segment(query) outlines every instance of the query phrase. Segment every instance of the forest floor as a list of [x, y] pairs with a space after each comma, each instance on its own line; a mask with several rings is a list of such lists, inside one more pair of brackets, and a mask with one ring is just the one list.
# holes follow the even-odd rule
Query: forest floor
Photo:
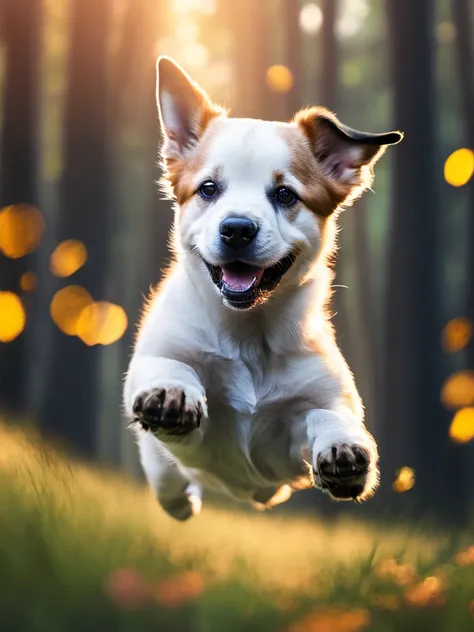
[[184, 524], [173, 521], [162, 512], [145, 487], [118, 475], [71, 461], [39, 441], [13, 427], [0, 425], [0, 630], [19, 632], [132, 631], [267, 632], [461, 632], [474, 630], [474, 538], [466, 536], [402, 527], [383, 527], [341, 519], [323, 523], [314, 518], [276, 513], [254, 513], [205, 506], [204, 514]]

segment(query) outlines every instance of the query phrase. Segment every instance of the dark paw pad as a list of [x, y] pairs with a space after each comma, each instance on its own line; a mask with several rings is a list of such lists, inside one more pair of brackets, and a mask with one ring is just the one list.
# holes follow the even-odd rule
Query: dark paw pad
[[316, 481], [322, 489], [326, 490], [335, 498], [341, 500], [357, 499], [364, 494], [370, 466], [370, 455], [366, 450], [357, 446], [352, 446], [345, 444], [340, 444], [333, 447], [328, 451], [319, 455], [315, 472]]
[[177, 387], [167, 388], [157, 388], [137, 396], [133, 405], [134, 421], [140, 424], [144, 430], [155, 432], [161, 430], [174, 435], [186, 434], [195, 429], [199, 428], [203, 414], [203, 408], [201, 402], [194, 403], [192, 398], [187, 398], [185, 391]]

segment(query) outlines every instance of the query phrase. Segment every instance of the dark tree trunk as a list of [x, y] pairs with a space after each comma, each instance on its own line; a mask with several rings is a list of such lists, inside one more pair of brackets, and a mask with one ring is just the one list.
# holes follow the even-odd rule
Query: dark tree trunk
[[405, 141], [394, 150], [393, 208], [389, 228], [389, 251], [385, 323], [385, 381], [383, 395], [385, 406], [384, 424], [386, 433], [381, 462], [383, 481], [390, 485], [395, 468], [405, 465], [415, 467], [418, 481], [410, 494], [410, 502], [418, 504], [418, 512], [431, 513], [438, 512], [450, 520], [459, 519], [465, 510], [465, 476], [459, 463], [456, 448], [448, 440], [449, 420], [440, 403], [439, 395], [442, 378], [440, 338], [440, 289], [437, 198], [436, 179], [440, 169], [436, 169], [436, 106], [434, 63], [434, 3], [429, 0], [386, 0], [394, 100], [394, 125], [405, 132]]
[[[39, 74], [41, 21], [41, 0], [5, 0], [2, 9], [2, 27], [5, 50], [5, 72], [3, 92], [3, 125], [0, 154], [0, 208], [14, 204], [24, 203], [38, 205], [38, 191], [37, 172], [38, 146]], [[27, 382], [28, 356], [26, 346], [27, 330], [15, 340], [7, 344], [0, 343], [0, 405], [17, 413], [25, 412], [27, 405]], [[20, 276], [32, 267], [32, 255], [15, 260], [9, 259], [0, 254], [0, 290], [18, 291]]]
[[[474, 151], [474, 55], [473, 34], [471, 29], [472, 19], [469, 3], [465, 0], [453, 0], [452, 8], [456, 32], [457, 72], [460, 87], [462, 111], [465, 133], [469, 148]], [[467, 231], [468, 235], [467, 262], [466, 270], [468, 270], [466, 304], [466, 315], [474, 324], [474, 280], [472, 276], [474, 269], [474, 178], [468, 183], [469, 191], [469, 207]], [[474, 370], [474, 344], [472, 340], [467, 351], [467, 359], [469, 368]]]
[[[64, 120], [64, 167], [60, 195], [60, 214], [57, 235], [58, 241], [70, 238], [82, 240], [87, 246], [89, 257], [87, 263], [74, 277], [73, 283], [83, 285], [97, 301], [104, 299], [107, 271], [107, 256], [111, 235], [108, 231], [109, 171], [106, 98], [107, 94], [107, 60], [109, 33], [111, 22], [111, 0], [77, 0], [72, 4], [71, 27], [71, 48]], [[78, 338], [65, 336], [55, 329], [52, 341], [48, 383], [49, 387], [44, 394], [41, 413], [42, 425], [48, 433], [63, 439], [82, 452], [90, 453], [94, 452], [98, 418], [98, 403], [100, 391], [99, 346], [87, 347]]]
[[378, 346], [377, 333], [373, 324], [376, 317], [374, 293], [374, 283], [368, 238], [368, 231], [367, 202], [365, 197], [356, 203], [355, 208], [349, 210], [353, 215], [352, 221], [355, 259], [354, 264], [356, 279], [356, 302], [360, 325], [360, 333], [362, 340], [363, 365], [367, 374], [365, 378], [366, 393], [364, 399], [368, 424], [371, 429], [380, 425], [381, 420], [379, 403], [380, 385], [380, 367], [381, 353], [376, 351]]

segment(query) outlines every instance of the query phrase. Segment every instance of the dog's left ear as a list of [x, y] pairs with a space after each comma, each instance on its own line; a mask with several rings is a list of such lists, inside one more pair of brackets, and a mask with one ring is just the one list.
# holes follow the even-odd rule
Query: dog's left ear
[[355, 188], [366, 187], [370, 185], [372, 174], [372, 167], [385, 151], [387, 145], [396, 144], [402, 140], [403, 134], [398, 131], [374, 134], [355, 130], [341, 123], [334, 114], [325, 108], [315, 107], [301, 112], [296, 115], [294, 121], [303, 131], [309, 139], [314, 156], [319, 163], [324, 174], [333, 180], [347, 196]]
[[211, 119], [225, 113], [213, 103], [201, 87], [175, 62], [170, 58], [161, 55], [157, 62], [157, 87], [156, 91], [158, 110], [165, 141], [162, 150], [164, 157], [168, 159], [179, 159], [184, 157], [198, 142]]

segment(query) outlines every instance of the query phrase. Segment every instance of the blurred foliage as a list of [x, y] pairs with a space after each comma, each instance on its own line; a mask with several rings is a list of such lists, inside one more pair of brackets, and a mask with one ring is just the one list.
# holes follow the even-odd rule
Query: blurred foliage
[[272, 516], [209, 508], [190, 524], [178, 524], [165, 516], [147, 490], [115, 474], [70, 461], [37, 438], [12, 427], [0, 426], [0, 500], [2, 511], [0, 526], [0, 628], [27, 632], [91, 630], [165, 630], [228, 631], [349, 632], [363, 631], [417, 632], [424, 630], [467, 632], [473, 627], [474, 561], [472, 532], [448, 534], [429, 529], [364, 524], [353, 520], [323, 521], [303, 516], [290, 518], [275, 510]]

